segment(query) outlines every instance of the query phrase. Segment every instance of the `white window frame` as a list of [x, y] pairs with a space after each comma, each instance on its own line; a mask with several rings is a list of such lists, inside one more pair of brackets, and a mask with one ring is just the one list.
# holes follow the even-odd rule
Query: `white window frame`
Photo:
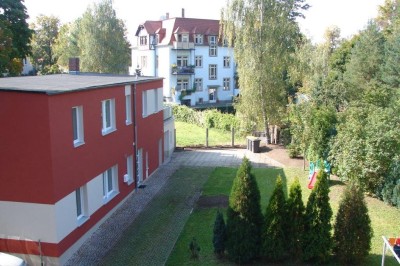
[[201, 78], [195, 78], [195, 85], [196, 91], [202, 91], [203, 89], [203, 79]]
[[177, 66], [180, 67], [184, 67], [188, 66], [189, 60], [188, 56], [184, 55], [179, 55], [181, 56], [177, 56]]
[[131, 155], [127, 157], [127, 172], [125, 176], [126, 176], [126, 181], [124, 178], [124, 181], [128, 184], [126, 185], [131, 185], [133, 182], [133, 155]]
[[203, 60], [202, 56], [195, 56], [195, 67], [199, 68], [203, 67]]
[[217, 65], [215, 64], [210, 64], [209, 67], [209, 80], [216, 80], [217, 78]]
[[76, 208], [77, 221], [77, 225], [80, 226], [84, 223], [89, 219], [88, 210], [88, 203], [87, 190], [86, 185], [83, 186], [75, 190]]
[[230, 78], [223, 78], [223, 90], [226, 91], [230, 90]]
[[217, 36], [213, 35], [208, 37], [210, 47], [212, 45], [216, 45], [217, 44], [216, 41], [216, 37]]
[[103, 204], [107, 203], [112, 199], [119, 193], [118, 186], [118, 175], [117, 166], [113, 166], [105, 171], [102, 175], [103, 187]]
[[177, 85], [178, 89], [180, 86], [180, 90], [188, 90], [189, 88], [189, 79], [185, 78], [181, 78], [177, 79]]
[[147, 91], [143, 91], [142, 94], [142, 116], [143, 118], [147, 116], [148, 115], [147, 110], [148, 110], [147, 103]]
[[[85, 144], [84, 139], [84, 132], [83, 113], [83, 107], [81, 106], [76, 106], [72, 108], [72, 119], [73, 139], [73, 143], [74, 147], [77, 147], [82, 145]], [[76, 128], [76, 133], [75, 131]]]
[[132, 124], [132, 104], [131, 89], [130, 85], [126, 85], [125, 88], [125, 95], [126, 113], [126, 122], [125, 120], [126, 125], [128, 125]]
[[230, 68], [230, 57], [228, 56], [224, 56], [223, 59], [223, 67], [226, 68]]
[[209, 56], [212, 57], [216, 57], [217, 55], [217, 45], [210, 45], [209, 48]]
[[195, 44], [203, 44], [203, 35], [201, 34], [195, 34], [195, 38], [194, 38], [195, 40]]
[[[102, 134], [103, 136], [108, 134], [116, 130], [116, 124], [115, 105], [115, 99], [108, 99], [103, 101], [102, 102]], [[108, 121], [107, 116], [109, 116], [109, 124]], [[109, 103], [108, 105], [106, 104]]]

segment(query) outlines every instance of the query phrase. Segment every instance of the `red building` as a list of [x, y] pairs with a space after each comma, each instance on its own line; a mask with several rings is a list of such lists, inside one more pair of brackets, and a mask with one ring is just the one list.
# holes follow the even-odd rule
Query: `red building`
[[157, 78], [76, 73], [44, 76], [5, 78], [0, 79], [0, 180], [2, 187], [0, 194], [0, 252], [15, 253], [33, 265], [39, 265], [41, 256], [46, 265], [63, 265], [97, 226], [144, 180], [162, 164], [164, 159], [164, 141], [162, 91], [163, 79]]

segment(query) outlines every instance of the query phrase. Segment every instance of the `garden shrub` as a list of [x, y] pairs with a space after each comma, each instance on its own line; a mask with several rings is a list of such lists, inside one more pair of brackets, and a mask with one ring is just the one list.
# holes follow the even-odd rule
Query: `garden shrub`
[[286, 210], [286, 205], [285, 196], [283, 190], [282, 180], [280, 176], [278, 176], [275, 187], [268, 204], [265, 215], [265, 220], [262, 232], [262, 254], [268, 259], [274, 261], [281, 261], [285, 257], [286, 251], [286, 223], [285, 223], [287, 215]]
[[373, 233], [367, 207], [363, 193], [357, 186], [351, 184], [346, 189], [339, 204], [339, 208], [334, 226], [334, 249], [336, 257], [341, 263], [354, 265], [362, 263], [363, 261], [368, 255], [371, 248], [371, 240]]
[[294, 181], [290, 187], [289, 196], [287, 202], [287, 217], [291, 217], [287, 221], [286, 226], [287, 236], [286, 247], [290, 256], [297, 259], [302, 257], [302, 243], [304, 230], [305, 208], [302, 198], [302, 192], [300, 182], [297, 176]]
[[382, 197], [385, 202], [393, 206], [400, 208], [400, 160], [396, 159], [391, 165], [389, 174], [386, 176], [382, 191], [381, 192]]
[[214, 224], [213, 235], [213, 241], [214, 253], [220, 256], [224, 254], [225, 250], [225, 245], [227, 236], [226, 229], [225, 220], [224, 222], [223, 214], [219, 211], [218, 210]]
[[261, 229], [263, 218], [260, 205], [260, 194], [254, 174], [251, 173], [251, 165], [249, 160], [245, 156], [234, 180], [229, 199], [229, 204], [227, 212], [227, 236], [226, 249], [230, 258], [237, 263], [241, 264], [249, 262], [259, 256], [261, 241]]
[[320, 171], [317, 176], [317, 181], [308, 199], [305, 214], [305, 219], [303, 241], [303, 259], [310, 262], [321, 263], [327, 262], [331, 254], [332, 244], [332, 238], [331, 234], [332, 224], [331, 226], [332, 210], [329, 201], [329, 185], [327, 175], [324, 171]]

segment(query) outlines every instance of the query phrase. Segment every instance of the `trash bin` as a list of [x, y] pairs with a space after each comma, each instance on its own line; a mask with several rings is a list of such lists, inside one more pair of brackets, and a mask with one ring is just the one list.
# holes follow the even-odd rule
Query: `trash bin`
[[249, 136], [245, 139], [247, 139], [247, 150], [248, 150], [254, 153], [259, 153], [260, 151], [260, 139], [256, 137]]

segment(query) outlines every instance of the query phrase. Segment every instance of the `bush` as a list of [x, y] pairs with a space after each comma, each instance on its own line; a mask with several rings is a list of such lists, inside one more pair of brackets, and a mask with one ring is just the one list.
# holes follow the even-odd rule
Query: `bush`
[[254, 174], [251, 173], [251, 165], [249, 160], [245, 156], [234, 180], [229, 200], [229, 204], [227, 212], [227, 236], [226, 249], [230, 258], [236, 262], [242, 264], [250, 261], [258, 256], [261, 242], [261, 229], [263, 217], [261, 212], [260, 201], [260, 194]]
[[303, 241], [303, 256], [304, 260], [312, 262], [321, 263], [328, 261], [331, 253], [332, 246], [331, 231], [332, 227], [331, 222], [332, 214], [332, 210], [329, 203], [329, 187], [327, 175], [324, 171], [320, 171], [317, 176], [317, 181], [314, 188], [309, 196], [306, 208]]
[[294, 183], [290, 187], [289, 197], [287, 201], [287, 217], [291, 217], [287, 221], [287, 243], [286, 247], [289, 253], [292, 258], [302, 258], [302, 243], [304, 230], [305, 208], [302, 198], [302, 192], [300, 183], [298, 178], [295, 178]]
[[285, 230], [286, 226], [285, 222], [287, 217], [286, 208], [285, 196], [283, 190], [282, 180], [280, 176], [278, 176], [275, 187], [266, 210], [265, 217], [265, 222], [263, 228], [262, 239], [263, 243], [262, 248], [262, 254], [267, 258], [273, 261], [278, 261], [282, 260], [285, 256], [286, 250], [286, 234]]
[[400, 160], [397, 159], [392, 163], [389, 174], [386, 176], [385, 181], [381, 194], [384, 201], [389, 204], [397, 207], [400, 208]]
[[334, 227], [334, 251], [339, 261], [346, 264], [360, 264], [367, 256], [371, 248], [371, 240], [373, 233], [367, 207], [364, 198], [362, 191], [354, 185], [349, 185], [346, 189], [340, 202], [338, 211]]
[[240, 123], [238, 119], [235, 115], [222, 113], [215, 109], [211, 109], [203, 111], [197, 111], [191, 108], [184, 105], [173, 105], [173, 111], [174, 117], [177, 121], [184, 122], [197, 125], [201, 127], [211, 128], [215, 128], [223, 130], [230, 131], [232, 127], [239, 131], [240, 131]]
[[288, 154], [290, 158], [296, 158], [300, 156], [301, 154], [301, 150], [297, 145], [293, 144], [289, 144], [288, 147]]
[[216, 217], [214, 225], [213, 234], [213, 241], [214, 253], [220, 256], [224, 254], [225, 250], [225, 244], [227, 236], [226, 231], [226, 227], [223, 215], [220, 211], [218, 211]]

